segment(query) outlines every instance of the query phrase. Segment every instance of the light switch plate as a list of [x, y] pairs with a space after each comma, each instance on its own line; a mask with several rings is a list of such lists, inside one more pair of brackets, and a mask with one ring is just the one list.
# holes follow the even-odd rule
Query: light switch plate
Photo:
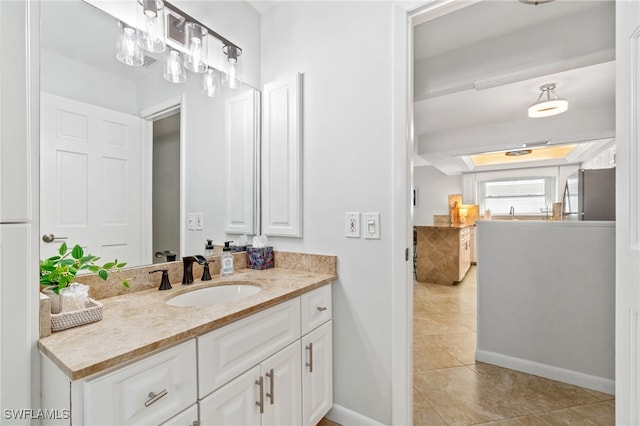
[[360, 238], [360, 213], [356, 212], [346, 212], [345, 215], [345, 236], [349, 238]]
[[199, 212], [195, 214], [195, 229], [199, 230], [203, 230], [204, 228], [203, 217], [203, 213], [201, 212]]
[[187, 229], [190, 230], [195, 230], [196, 228], [196, 224], [195, 213], [188, 213], [187, 220], [188, 220], [188, 224]]
[[363, 217], [364, 239], [380, 239], [380, 213], [364, 213]]

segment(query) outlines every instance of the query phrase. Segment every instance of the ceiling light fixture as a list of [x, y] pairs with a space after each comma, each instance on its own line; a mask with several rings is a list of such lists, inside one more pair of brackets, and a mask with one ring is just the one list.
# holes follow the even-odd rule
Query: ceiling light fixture
[[[540, 88], [541, 92], [536, 102], [528, 107], [528, 116], [531, 118], [538, 118], [547, 117], [560, 114], [568, 110], [568, 101], [564, 99], [560, 99], [555, 91], [556, 85], [553, 83], [542, 85]], [[542, 99], [546, 96], [546, 99]]]
[[523, 149], [521, 150], [514, 150], [505, 152], [505, 155], [511, 157], [516, 157], [531, 154], [533, 150], [529, 149]]
[[[222, 49], [227, 58], [228, 67], [223, 77], [224, 84], [232, 89], [242, 86], [240, 57], [242, 53], [242, 49], [202, 23], [167, 1], [159, 0], [136, 0], [139, 6], [137, 24], [137, 30], [122, 22], [119, 23], [121, 30], [118, 41], [117, 59], [122, 63], [133, 66], [141, 66], [144, 60], [142, 50], [158, 53], [166, 51], [167, 36], [179, 46], [183, 44], [184, 48], [171, 49], [166, 53], [164, 78], [173, 83], [182, 83], [187, 80], [185, 68], [193, 72], [203, 74], [203, 92], [208, 96], [212, 96], [219, 92], [217, 75], [208, 64], [207, 54], [208, 50], [208, 36], [212, 36], [222, 43]], [[165, 32], [165, 21], [168, 17], [168, 27]]]
[[553, 1], [555, 0], [519, 0], [520, 2], [524, 4], [538, 6], [536, 5], [541, 4], [548, 3]]

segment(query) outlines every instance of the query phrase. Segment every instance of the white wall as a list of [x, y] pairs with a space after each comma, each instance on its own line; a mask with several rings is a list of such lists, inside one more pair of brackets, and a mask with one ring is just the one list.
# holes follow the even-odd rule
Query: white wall
[[478, 335], [476, 359], [486, 362], [610, 393], [614, 392], [615, 356], [615, 222], [598, 221], [571, 222], [522, 221], [478, 221], [477, 225], [478, 251]]
[[[304, 73], [303, 92], [303, 239], [271, 238], [275, 249], [334, 254], [338, 257], [338, 279], [334, 286], [334, 397], [336, 404], [386, 424], [391, 424], [391, 311], [392, 277], [391, 270], [392, 156], [392, 5], [388, 2], [282, 2], [262, 15], [262, 84], [291, 76], [298, 71]], [[381, 240], [347, 239], [344, 235], [344, 212], [380, 212]]]
[[433, 215], [449, 215], [448, 198], [449, 194], [462, 194], [462, 180], [461, 175], [450, 176], [443, 173], [433, 166], [414, 167], [414, 187], [417, 191], [417, 205], [413, 210], [413, 225], [425, 226], [429, 226], [433, 225]]

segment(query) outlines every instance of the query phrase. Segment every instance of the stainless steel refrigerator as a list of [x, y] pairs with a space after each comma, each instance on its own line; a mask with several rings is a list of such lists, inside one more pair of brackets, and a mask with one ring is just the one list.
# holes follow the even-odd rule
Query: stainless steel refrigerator
[[579, 170], [567, 178], [563, 198], [563, 218], [566, 220], [615, 220], [615, 168], [606, 169]]

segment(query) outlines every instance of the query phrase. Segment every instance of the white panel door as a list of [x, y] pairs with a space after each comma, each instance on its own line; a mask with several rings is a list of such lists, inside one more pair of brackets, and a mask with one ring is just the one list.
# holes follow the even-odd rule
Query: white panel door
[[[41, 232], [66, 237], [69, 244], [80, 244], [93, 255], [101, 256], [105, 261], [116, 259], [133, 265], [140, 264], [142, 259], [141, 228], [141, 166], [142, 130], [141, 121], [138, 117], [53, 95], [41, 93]], [[41, 258], [54, 254], [59, 245], [41, 243]]]
[[616, 376], [616, 424], [625, 425], [640, 425], [640, 289], [638, 284], [640, 280], [640, 140], [640, 53], [640, 1], [627, 2], [617, 1], [616, 6], [616, 138], [617, 142], [616, 199], [616, 356], [615, 364]]
[[302, 237], [302, 113], [302, 74], [298, 74], [287, 80], [269, 83], [264, 86], [262, 154], [261, 158], [262, 176], [262, 233], [266, 235], [277, 236]]
[[225, 173], [225, 232], [240, 234], [255, 234], [255, 222], [254, 218], [255, 206], [254, 190], [255, 184], [254, 166], [255, 156], [255, 98], [253, 90], [248, 90], [238, 96], [225, 100], [225, 165], [227, 169]]
[[298, 425], [302, 422], [301, 397], [301, 351], [300, 342], [297, 341], [274, 355], [261, 364], [264, 381], [264, 413], [262, 419], [262, 426]]
[[[244, 426], [261, 425], [261, 418], [260, 407], [256, 404], [261, 401], [260, 396], [261, 386], [255, 382], [260, 380], [260, 366], [256, 366], [224, 386], [200, 402], [200, 425], [205, 426], [209, 425], [214, 426], [231, 426], [240, 425]], [[262, 388], [264, 390], [264, 381]]]
[[302, 372], [303, 425], [314, 426], [321, 420], [331, 408], [333, 403], [332, 326], [332, 321], [329, 321], [310, 333], [302, 337], [302, 347], [303, 353]]

